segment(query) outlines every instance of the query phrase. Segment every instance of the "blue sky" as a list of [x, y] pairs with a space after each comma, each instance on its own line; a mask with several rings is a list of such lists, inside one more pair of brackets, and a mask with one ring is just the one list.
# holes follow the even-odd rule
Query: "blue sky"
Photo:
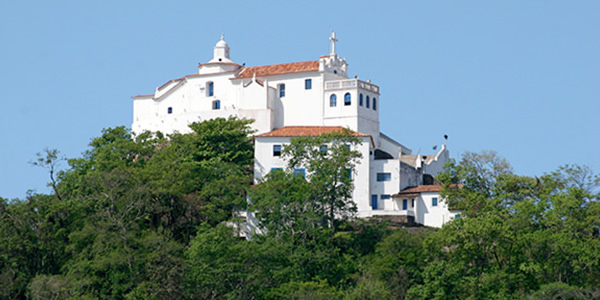
[[80, 157], [92, 138], [100, 135], [103, 128], [132, 125], [132, 95], [151, 93], [166, 81], [196, 72], [197, 64], [212, 59], [212, 47], [224, 32], [234, 61], [251, 66], [314, 60], [329, 52], [329, 29], [337, 32], [337, 53], [349, 61], [349, 75], [371, 80], [381, 88], [380, 115], [381, 131], [417, 152], [430, 153], [433, 146], [443, 143], [443, 134], [449, 134], [448, 146], [454, 158], [466, 151], [495, 150], [512, 164], [517, 174], [534, 176], [549, 172], [564, 164], [589, 165], [598, 174], [600, 170], [600, 1], [289, 1], [193, 1], [4, 1], [0, 2], [0, 89], [2, 93], [0, 116], [0, 198], [24, 198], [28, 189], [49, 194], [47, 171], [27, 163], [45, 148], [56, 148], [69, 158]]

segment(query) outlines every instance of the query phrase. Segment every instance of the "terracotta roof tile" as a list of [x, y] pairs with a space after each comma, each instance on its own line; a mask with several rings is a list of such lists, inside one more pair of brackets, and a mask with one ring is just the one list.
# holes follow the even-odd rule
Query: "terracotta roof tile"
[[421, 185], [419, 186], [413, 187], [409, 187], [402, 190], [399, 194], [406, 193], [414, 193], [433, 192], [439, 192], [444, 188], [440, 185]]
[[252, 78], [255, 73], [257, 77], [264, 77], [274, 75], [279, 75], [283, 74], [303, 72], [318, 71], [319, 67], [319, 61], [307, 61], [305, 62], [301, 62], [281, 64], [262, 66], [248, 67], [243, 69], [234, 79], [248, 78]]
[[[254, 137], [287, 137], [310, 136], [318, 136], [325, 133], [331, 133], [341, 131], [345, 129], [345, 127], [339, 126], [287, 126], [282, 128], [276, 129], [270, 132], [264, 133]], [[370, 135], [350, 130], [353, 136], [365, 137], [369, 137], [372, 145], [374, 148], [374, 140]]]
[[[344, 130], [345, 128], [341, 126], [287, 126], [282, 128], [273, 130], [273, 131], [257, 135], [257, 137], [284, 137], [307, 136], [318, 136], [325, 133], [330, 133]], [[355, 136], [369, 137], [369, 135], [349, 130]]]
[[[420, 195], [418, 194], [429, 192], [439, 192], [443, 189], [443, 185], [418, 185], [420, 186], [412, 187], [408, 187], [404, 189], [398, 193], [393, 195], [393, 197], [416, 197]], [[450, 188], [456, 188], [458, 185], [458, 188], [462, 188], [463, 186], [462, 184], [456, 185], [457, 184], [452, 184], [451, 183]]]

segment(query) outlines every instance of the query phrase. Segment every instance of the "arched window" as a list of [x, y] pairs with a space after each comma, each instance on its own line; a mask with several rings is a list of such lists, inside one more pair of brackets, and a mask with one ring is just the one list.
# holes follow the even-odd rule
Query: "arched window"
[[351, 97], [350, 93], [346, 93], [344, 96], [344, 105], [347, 106], [351, 105]]
[[373, 110], [374, 110], [378, 109], [376, 108], [377, 104], [377, 100], [374, 96], [373, 101]]
[[220, 100], [216, 100], [212, 102], [212, 109], [215, 110], [220, 110]]
[[285, 84], [280, 84], [279, 87], [279, 96], [280, 98], [285, 97]]
[[207, 96], [214, 96], [214, 83], [212, 82], [207, 82], [206, 86], [207, 92]]
[[366, 97], [366, 108], [369, 108], [370, 104], [370, 100], [368, 94]]
[[359, 105], [362, 106], [363, 106], [363, 96], [362, 92], [359, 96]]
[[333, 93], [330, 97], [330, 107], [336, 107], [337, 103], [337, 96], [334, 94]]

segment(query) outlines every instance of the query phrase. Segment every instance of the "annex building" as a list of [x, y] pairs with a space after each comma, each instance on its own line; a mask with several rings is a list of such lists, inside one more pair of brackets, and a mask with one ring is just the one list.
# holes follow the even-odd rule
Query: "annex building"
[[[215, 46], [211, 60], [198, 66], [198, 72], [166, 82], [152, 93], [133, 97], [133, 132], [160, 131], [164, 133], [189, 132], [188, 124], [220, 117], [236, 116], [255, 120], [252, 127], [257, 131], [254, 138], [255, 150], [254, 181], [258, 183], [271, 170], [285, 167], [286, 163], [281, 156], [282, 147], [298, 136], [314, 136], [347, 128], [363, 140], [356, 150], [363, 154], [355, 169], [351, 171], [355, 186], [352, 200], [356, 203], [359, 217], [387, 216], [408, 222], [439, 227], [444, 223], [454, 218], [457, 212], [451, 211], [439, 196], [439, 186], [434, 186], [432, 178], [442, 170], [450, 155], [444, 144], [439, 152], [428, 155], [413, 155], [411, 150], [393, 139], [380, 132], [379, 111], [389, 100], [382, 97], [378, 86], [370, 82], [348, 77], [348, 63], [337, 54], [335, 32], [330, 38], [330, 53], [312, 61], [298, 62], [249, 67], [237, 64], [231, 59], [229, 46], [222, 36]], [[304, 174], [300, 168], [297, 173]]]

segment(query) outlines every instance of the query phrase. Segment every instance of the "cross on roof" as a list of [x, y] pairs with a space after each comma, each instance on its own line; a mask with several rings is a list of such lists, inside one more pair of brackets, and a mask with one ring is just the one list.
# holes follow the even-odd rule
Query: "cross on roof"
[[331, 42], [331, 46], [330, 55], [335, 55], [335, 43], [338, 41], [335, 36], [335, 32], [332, 31], [331, 33], [331, 37], [329, 38]]

